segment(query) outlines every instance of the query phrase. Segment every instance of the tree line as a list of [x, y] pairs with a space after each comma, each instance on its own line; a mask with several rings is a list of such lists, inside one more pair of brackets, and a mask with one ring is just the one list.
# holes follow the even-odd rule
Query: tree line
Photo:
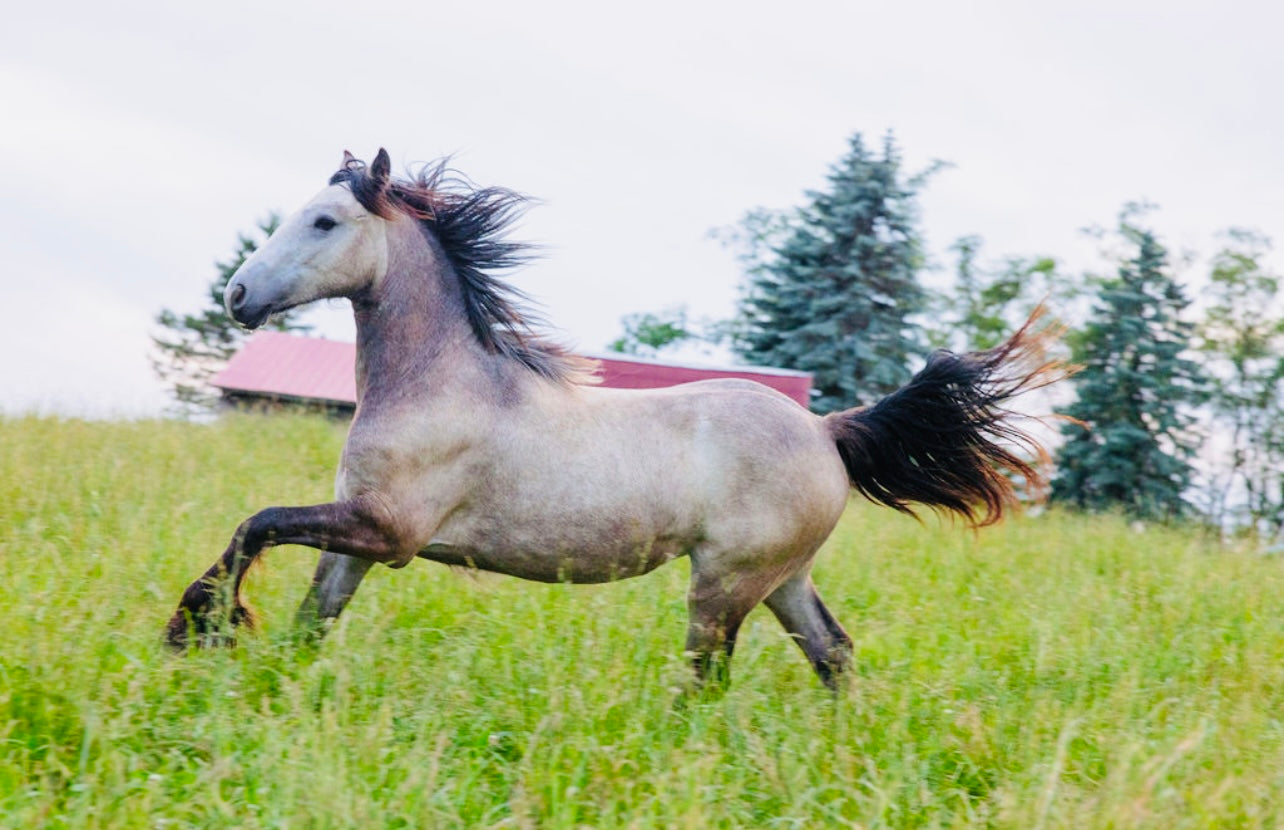
[[824, 412], [871, 403], [905, 383], [931, 349], [980, 350], [994, 347], [1015, 331], [1041, 301], [1064, 317], [1070, 360], [1083, 368], [1070, 381], [1074, 400], [1056, 410], [1063, 419], [1051, 499], [1084, 510], [1116, 509], [1145, 520], [1205, 519], [1221, 527], [1245, 528], [1275, 541], [1284, 527], [1284, 322], [1277, 309], [1278, 278], [1266, 267], [1270, 238], [1244, 229], [1228, 229], [1212, 262], [1204, 311], [1197, 316], [1172, 254], [1149, 224], [1151, 205], [1126, 204], [1112, 229], [1095, 233], [1110, 249], [1107, 273], [1069, 273], [1053, 256], [1008, 256], [995, 265], [982, 262], [980, 237], [968, 236], [952, 244], [953, 268], [948, 291], [927, 292], [921, 280], [928, 266], [917, 204], [918, 195], [942, 164], [907, 173], [893, 135], [872, 147], [856, 133], [843, 157], [830, 168], [824, 188], [806, 193], [804, 205], [786, 210], [753, 209], [734, 227], [715, 234], [738, 252], [745, 278], [736, 318], [712, 325], [690, 321], [684, 309], [627, 316], [616, 350], [652, 353], [688, 339], [723, 342], [744, 362], [807, 371], [813, 375], [813, 410]]
[[[1145, 520], [1205, 519], [1221, 527], [1248, 529], [1274, 541], [1284, 532], [1284, 321], [1276, 307], [1279, 279], [1265, 264], [1272, 241], [1254, 230], [1229, 229], [1212, 261], [1203, 311], [1196, 315], [1171, 253], [1148, 223], [1151, 207], [1126, 204], [1113, 227], [1096, 234], [1110, 249], [1107, 273], [1070, 273], [1052, 255], [1006, 256], [995, 262], [983, 259], [981, 237], [967, 236], [951, 245], [950, 285], [943, 291], [927, 291], [922, 280], [928, 268], [917, 197], [944, 164], [909, 173], [892, 134], [871, 145], [857, 132], [819, 190], [806, 192], [803, 205], [783, 210], [755, 209], [715, 236], [735, 251], [744, 274], [737, 312], [729, 321], [691, 320], [684, 307], [627, 315], [613, 351], [652, 355], [692, 339], [723, 343], [745, 363], [808, 371], [813, 377], [812, 409], [825, 412], [871, 403], [906, 383], [931, 349], [982, 350], [999, 345], [1045, 300], [1063, 319], [1070, 360], [1083, 368], [1070, 381], [1074, 399], [1056, 411], [1063, 416], [1051, 499], [1084, 510], [1116, 509]], [[217, 398], [207, 381], [239, 347], [244, 336], [223, 310], [222, 291], [238, 266], [277, 225], [272, 215], [251, 236], [241, 235], [231, 258], [219, 263], [202, 312], [183, 315], [164, 308], [158, 315], [152, 363], [183, 413], [207, 411]], [[306, 331], [294, 312], [268, 323], [279, 330]]]

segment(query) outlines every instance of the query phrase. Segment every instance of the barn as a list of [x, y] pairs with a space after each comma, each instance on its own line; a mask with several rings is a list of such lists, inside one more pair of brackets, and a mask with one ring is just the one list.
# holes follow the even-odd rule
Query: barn
[[[355, 344], [265, 330], [254, 333], [211, 382], [229, 406], [244, 408], [271, 408], [284, 405], [312, 408], [347, 417], [355, 410]], [[741, 378], [760, 382], [789, 396], [803, 406], [808, 406], [812, 378], [807, 373], [763, 367], [708, 367], [616, 354], [609, 356], [587, 354], [599, 362], [602, 385], [617, 388], [655, 388], [714, 378]]]

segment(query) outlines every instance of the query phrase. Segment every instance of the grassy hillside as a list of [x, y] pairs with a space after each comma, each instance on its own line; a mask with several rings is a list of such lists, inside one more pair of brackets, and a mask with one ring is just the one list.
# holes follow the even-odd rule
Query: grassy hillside
[[160, 632], [182, 589], [213, 560], [239, 521], [263, 505], [327, 500], [342, 432], [321, 420], [237, 418], [210, 425], [82, 422], [32, 418], [0, 421], [0, 827], [844, 826], [877, 827], [1274, 827], [1284, 820], [1284, 576], [1280, 560], [1220, 548], [1194, 534], [1056, 514], [1015, 521], [977, 535], [854, 503], [820, 560], [815, 581], [856, 642], [858, 668], [847, 693], [832, 699], [768, 613], [756, 610], [741, 635], [731, 691], [721, 700], [672, 705], [688, 673], [679, 652], [685, 629], [684, 561], [641, 579], [599, 587], [548, 586], [454, 572], [430, 563], [373, 571], [330, 638], [315, 652], [293, 648], [287, 627], [316, 557], [310, 550], [279, 548], [250, 578], [247, 594], [264, 624], [237, 649], [170, 658], [160, 646]]

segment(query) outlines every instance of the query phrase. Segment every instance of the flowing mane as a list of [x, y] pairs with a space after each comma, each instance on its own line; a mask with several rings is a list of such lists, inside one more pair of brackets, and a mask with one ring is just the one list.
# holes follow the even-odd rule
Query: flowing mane
[[580, 384], [596, 382], [597, 362], [571, 354], [566, 348], [537, 333], [533, 327], [541, 322], [522, 306], [529, 301], [523, 293], [498, 277], [496, 273], [525, 264], [533, 258], [531, 246], [503, 238], [528, 201], [525, 196], [508, 189], [496, 187], [479, 188], [448, 166], [448, 158], [425, 164], [409, 179], [382, 179], [372, 174], [364, 162], [350, 157], [330, 179], [330, 184], [345, 184], [365, 209], [388, 220], [399, 210], [415, 218], [437, 239], [459, 278], [467, 317], [477, 339], [488, 351], [515, 360], [544, 378], [563, 383]]

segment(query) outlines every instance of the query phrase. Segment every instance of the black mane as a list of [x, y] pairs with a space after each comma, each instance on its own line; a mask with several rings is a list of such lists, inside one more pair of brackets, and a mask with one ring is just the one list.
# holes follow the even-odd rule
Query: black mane
[[532, 330], [539, 322], [522, 307], [529, 299], [520, 291], [497, 277], [496, 273], [525, 264], [533, 258], [531, 246], [503, 238], [528, 201], [526, 197], [509, 189], [495, 187], [479, 188], [448, 167], [448, 158], [426, 164], [408, 180], [391, 179], [373, 174], [364, 162], [351, 157], [330, 179], [329, 184], [345, 184], [366, 210], [387, 219], [399, 210], [419, 220], [438, 241], [460, 279], [465, 308], [473, 332], [486, 350], [515, 360], [547, 379], [571, 383], [591, 382], [597, 362], [576, 356]]

